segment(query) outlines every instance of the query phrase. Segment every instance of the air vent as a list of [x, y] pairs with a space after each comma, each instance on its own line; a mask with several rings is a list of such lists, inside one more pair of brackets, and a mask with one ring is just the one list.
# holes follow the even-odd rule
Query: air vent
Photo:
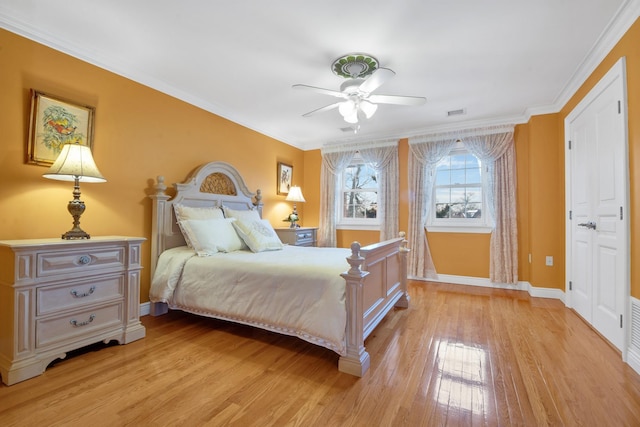
[[631, 297], [631, 346], [638, 351], [640, 351], [640, 300], [635, 298]]
[[452, 110], [447, 112], [447, 116], [449, 117], [454, 116], [467, 114], [465, 109], [458, 109], [456, 110]]

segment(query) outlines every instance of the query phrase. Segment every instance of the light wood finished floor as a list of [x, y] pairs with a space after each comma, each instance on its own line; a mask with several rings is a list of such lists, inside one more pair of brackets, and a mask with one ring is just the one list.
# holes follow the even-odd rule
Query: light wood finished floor
[[544, 426], [640, 426], [640, 376], [621, 361], [619, 354], [558, 300], [533, 299], [523, 292], [417, 282], [410, 282], [411, 308], [392, 312], [366, 342], [371, 356], [371, 369], [362, 380], [337, 371], [337, 354], [296, 339], [224, 322], [175, 312], [158, 318], [146, 316], [147, 338], [125, 346], [106, 346], [74, 355], [54, 364], [42, 376], [8, 387], [0, 385], [0, 425], [30, 426], [68, 425], [99, 426], [178, 426], [223, 425], [246, 426]]

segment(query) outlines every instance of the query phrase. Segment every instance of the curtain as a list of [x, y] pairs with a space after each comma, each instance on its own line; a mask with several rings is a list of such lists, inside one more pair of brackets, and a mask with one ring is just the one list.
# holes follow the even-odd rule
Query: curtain
[[351, 161], [356, 151], [346, 151], [334, 152], [322, 152], [321, 182], [320, 201], [320, 212], [318, 236], [318, 245], [325, 247], [335, 247], [337, 243], [336, 232], [336, 205], [339, 194], [339, 181], [338, 177]]
[[437, 274], [431, 256], [425, 231], [426, 223], [432, 203], [433, 186], [435, 182], [435, 169], [438, 162], [448, 155], [458, 138], [456, 134], [439, 134], [439, 135], [416, 137], [409, 140], [409, 223], [408, 241], [410, 249], [408, 261], [408, 275], [414, 277], [437, 279]]
[[487, 197], [491, 214], [495, 220], [495, 228], [492, 233], [490, 244], [490, 281], [498, 283], [516, 284], [518, 280], [517, 271], [518, 267], [517, 252], [518, 241], [517, 235], [516, 191], [517, 183], [516, 176], [515, 153], [513, 134], [513, 127], [494, 127], [474, 131], [470, 130], [470, 135], [462, 138], [466, 148], [486, 165], [490, 182]]
[[398, 148], [397, 141], [395, 145], [369, 148], [359, 150], [359, 153], [365, 162], [369, 164], [378, 173], [378, 202], [377, 217], [380, 222], [380, 240], [383, 241], [392, 238], [397, 237], [399, 233], [399, 223], [398, 214], [399, 196]]

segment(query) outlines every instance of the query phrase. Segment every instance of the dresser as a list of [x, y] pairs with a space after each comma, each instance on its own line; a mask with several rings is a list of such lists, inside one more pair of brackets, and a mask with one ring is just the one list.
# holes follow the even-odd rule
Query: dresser
[[298, 246], [317, 246], [317, 227], [301, 227], [297, 228], [276, 228], [275, 230], [278, 236], [283, 243]]
[[105, 236], [82, 240], [40, 239], [0, 241], [0, 373], [5, 384], [11, 385], [43, 373], [49, 363], [56, 359], [65, 357], [67, 352], [101, 341], [106, 343], [112, 340], [125, 344], [145, 337], [145, 329], [139, 319], [140, 299], [141, 246], [145, 238], [117, 236]]

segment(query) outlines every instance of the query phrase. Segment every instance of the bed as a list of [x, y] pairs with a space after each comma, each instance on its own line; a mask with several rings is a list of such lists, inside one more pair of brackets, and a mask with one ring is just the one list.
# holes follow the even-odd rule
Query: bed
[[[396, 238], [364, 247], [355, 241], [350, 248], [320, 248], [283, 245], [263, 236], [274, 232], [268, 221], [261, 219], [263, 206], [261, 192], [251, 193], [237, 170], [226, 162], [210, 162], [201, 166], [191, 173], [185, 182], [174, 184], [175, 196], [168, 196], [163, 176], [158, 176], [152, 196], [151, 283], [150, 298], [152, 315], [161, 315], [173, 309], [249, 325], [300, 338], [335, 351], [339, 356], [338, 367], [340, 371], [361, 377], [370, 367], [370, 357], [363, 342], [393, 307], [407, 308], [409, 303], [407, 288], [407, 250], [404, 234]], [[227, 242], [222, 247], [206, 242], [210, 239]], [[231, 225], [236, 230], [239, 244], [228, 230]], [[214, 228], [213, 238], [204, 238]], [[198, 217], [203, 212], [207, 214], [206, 220]], [[185, 218], [185, 212], [195, 216]]]

